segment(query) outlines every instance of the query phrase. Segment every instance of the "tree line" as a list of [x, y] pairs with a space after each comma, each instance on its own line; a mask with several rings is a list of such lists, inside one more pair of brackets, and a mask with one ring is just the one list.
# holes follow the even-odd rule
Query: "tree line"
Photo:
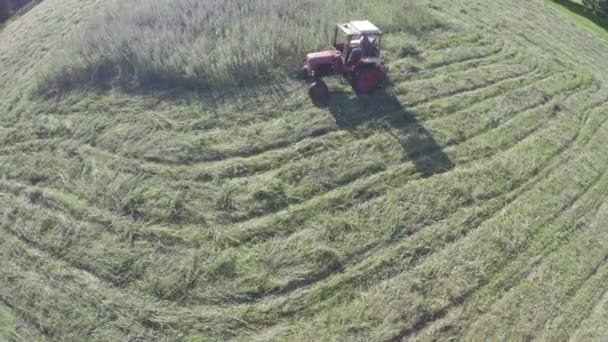
[[9, 0], [0, 0], [0, 23], [4, 21], [10, 17], [11, 11], [9, 4]]
[[583, 4], [591, 11], [596, 15], [601, 16], [608, 17], [608, 0], [583, 0]]

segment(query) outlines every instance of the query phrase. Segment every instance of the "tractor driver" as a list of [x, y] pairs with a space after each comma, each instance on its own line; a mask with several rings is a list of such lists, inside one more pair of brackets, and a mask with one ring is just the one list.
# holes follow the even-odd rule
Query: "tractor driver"
[[357, 63], [364, 57], [369, 56], [369, 53], [373, 48], [367, 36], [362, 36], [359, 41], [355, 43], [353, 48], [350, 54], [348, 59], [348, 63], [352, 65]]
[[363, 57], [377, 57], [377, 39], [372, 38], [374, 42], [371, 42], [368, 36], [364, 35], [359, 40], [358, 44], [354, 46], [349, 56], [348, 62], [351, 64], [355, 64], [359, 62]]
[[374, 36], [370, 37], [366, 36], [363, 36], [361, 40], [361, 46], [363, 50], [364, 56], [369, 57], [379, 57], [379, 45], [378, 47], [379, 42], [378, 37]]
[[348, 59], [348, 64], [352, 65], [357, 63], [362, 59], [364, 55], [364, 51], [362, 46], [363, 36], [359, 41], [352, 49]]
[[366, 56], [370, 56], [372, 53], [374, 49], [374, 48], [368, 37], [365, 35], [361, 38], [360, 42], [359, 46], [360, 46], [365, 57]]

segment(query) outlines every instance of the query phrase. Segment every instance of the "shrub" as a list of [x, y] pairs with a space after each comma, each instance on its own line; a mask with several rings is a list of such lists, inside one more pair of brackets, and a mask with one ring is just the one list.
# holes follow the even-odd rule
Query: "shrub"
[[604, 16], [608, 16], [608, 0], [583, 0], [583, 4], [593, 12], [594, 14]]
[[372, 19], [387, 32], [402, 31], [418, 33], [442, 26], [440, 21], [415, 0], [394, 0], [370, 1], [338, 0], [327, 2], [320, 0], [251, 0], [247, 1], [233, 0], [134, 0], [108, 3], [106, 11], [88, 23], [82, 33], [74, 39], [65, 56], [58, 56], [47, 78], [47, 85], [57, 88], [79, 86], [85, 84], [96, 86], [153, 86], [210, 87], [221, 85], [233, 85], [254, 80], [268, 79], [298, 66], [308, 51], [326, 47], [336, 21], [360, 18]]
[[9, 5], [8, 0], [0, 0], [0, 22], [2, 22], [9, 18], [11, 13], [10, 14], [10, 9]]

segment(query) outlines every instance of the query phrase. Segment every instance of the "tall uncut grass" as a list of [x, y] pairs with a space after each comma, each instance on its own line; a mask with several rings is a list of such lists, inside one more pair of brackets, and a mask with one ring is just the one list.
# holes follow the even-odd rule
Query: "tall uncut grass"
[[371, 1], [337, 0], [331, 1], [315, 0], [135, 0], [109, 2], [104, 13], [94, 18], [64, 51], [66, 55], [57, 58], [58, 62], [50, 68], [46, 83], [54, 89], [84, 85], [161, 86], [208, 87], [224, 84], [235, 84], [275, 76], [301, 64], [306, 52], [327, 47], [335, 22], [353, 19], [371, 19], [386, 32], [406, 31], [414, 34], [440, 27], [442, 23], [418, 0], [375, 0]]

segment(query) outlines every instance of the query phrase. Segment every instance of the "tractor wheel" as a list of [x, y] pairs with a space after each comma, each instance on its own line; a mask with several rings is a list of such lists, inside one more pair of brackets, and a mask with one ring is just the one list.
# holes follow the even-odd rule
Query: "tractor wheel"
[[373, 66], [368, 66], [355, 71], [354, 77], [352, 79], [351, 83], [353, 88], [358, 94], [362, 94], [369, 93], [373, 91], [378, 88], [380, 84], [384, 79], [385, 75], [380, 68]]
[[321, 103], [325, 101], [329, 98], [329, 90], [326, 84], [322, 79], [318, 79], [309, 86], [309, 95], [314, 102], [317, 103]]
[[309, 77], [308, 73], [308, 69], [306, 65], [298, 72], [298, 78], [302, 80], [304, 80], [308, 78]]

